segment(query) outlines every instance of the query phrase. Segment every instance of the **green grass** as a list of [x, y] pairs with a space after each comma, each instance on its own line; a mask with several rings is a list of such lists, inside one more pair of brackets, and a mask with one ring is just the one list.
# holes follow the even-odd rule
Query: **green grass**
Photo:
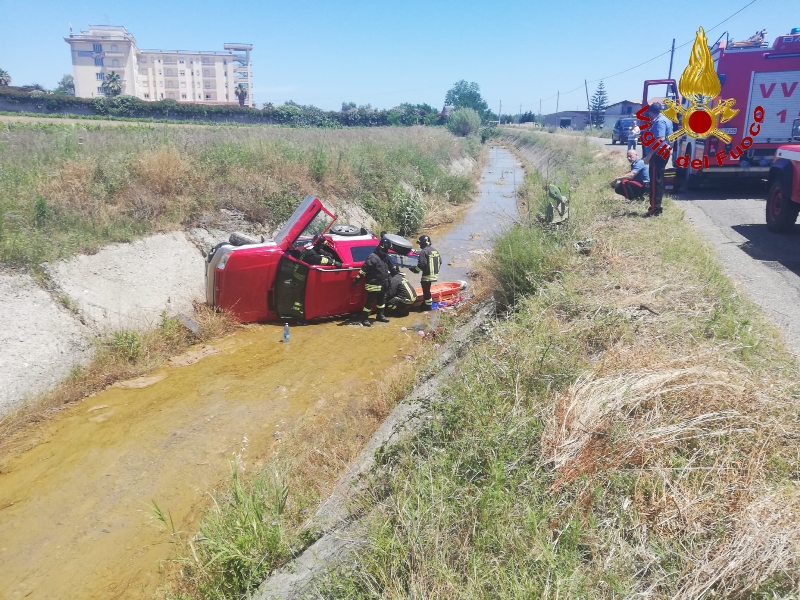
[[[796, 400], [800, 392], [797, 365], [776, 332], [749, 300], [739, 294], [716, 262], [714, 252], [669, 200], [661, 220], [641, 220], [642, 208], [615, 199], [607, 183], [625, 165], [577, 141], [523, 134], [506, 141], [525, 157], [549, 153], [550, 179], [571, 192], [573, 215], [569, 225], [553, 231], [526, 220], [497, 240], [489, 269], [507, 312], [459, 364], [459, 375], [430, 407], [429, 417], [410, 441], [384, 454], [363, 504], [369, 508], [369, 543], [348, 567], [329, 574], [313, 597], [338, 598], [693, 598], [702, 597], [755, 598], [791, 597], [800, 583], [798, 533], [793, 515], [800, 503], [796, 489], [800, 459], [795, 440], [800, 431]], [[545, 178], [529, 173], [526, 194], [532, 204], [538, 203]], [[588, 257], [574, 251], [571, 243], [591, 236], [598, 243]]]
[[397, 194], [417, 194], [423, 214], [413, 225], [417, 228], [429, 207], [466, 202], [475, 187], [471, 175], [453, 176], [447, 171], [451, 162], [464, 156], [477, 157], [481, 145], [473, 139], [458, 140], [442, 128], [383, 128], [340, 130], [302, 130], [274, 127], [164, 127], [151, 125], [103, 126], [87, 124], [0, 124], [0, 263], [14, 267], [29, 267], [82, 252], [92, 252], [104, 244], [130, 241], [145, 234], [201, 225], [226, 227], [220, 208], [236, 212], [258, 232], [270, 235], [293, 211], [300, 199], [312, 193], [339, 205], [364, 206], [382, 229], [397, 231], [407, 225], [407, 212]]

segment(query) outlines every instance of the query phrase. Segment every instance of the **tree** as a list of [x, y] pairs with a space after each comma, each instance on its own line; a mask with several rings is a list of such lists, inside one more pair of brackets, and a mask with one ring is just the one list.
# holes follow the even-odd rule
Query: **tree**
[[358, 109], [357, 108], [357, 106], [355, 102], [342, 102], [342, 104], [341, 111], [344, 112], [350, 110]]
[[64, 94], [72, 96], [76, 95], [75, 94], [75, 88], [73, 75], [65, 74], [59, 81], [54, 93], [60, 94]]
[[488, 110], [488, 104], [482, 97], [480, 93], [480, 88], [478, 84], [474, 82], [467, 82], [463, 79], [454, 84], [452, 88], [447, 92], [445, 99], [445, 106], [450, 106], [455, 109], [466, 108], [472, 109], [478, 113], [481, 118], [485, 118]]
[[106, 74], [103, 83], [101, 87], [105, 95], [111, 97], [115, 97], [120, 95], [122, 91], [122, 83], [120, 75], [112, 70], [111, 72]]
[[603, 81], [600, 81], [590, 102], [591, 120], [591, 124], [599, 128], [603, 127], [604, 123], [604, 116], [605, 110], [608, 106], [608, 98], [605, 90]]
[[481, 124], [481, 118], [477, 111], [471, 108], [461, 108], [455, 110], [450, 116], [447, 123], [448, 129], [456, 135], [463, 136], [467, 136], [478, 131]]
[[12, 80], [12, 79], [9, 73], [3, 69], [0, 69], [0, 86], [9, 86]]
[[244, 107], [246, 99], [248, 95], [248, 89], [243, 83], [239, 83], [236, 87], [234, 92], [239, 102], [240, 107]]

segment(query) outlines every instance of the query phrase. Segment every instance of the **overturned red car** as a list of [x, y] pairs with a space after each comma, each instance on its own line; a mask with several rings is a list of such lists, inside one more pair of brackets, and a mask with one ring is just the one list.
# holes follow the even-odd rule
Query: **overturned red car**
[[[274, 239], [258, 241], [233, 234], [231, 241], [218, 244], [206, 256], [206, 300], [208, 305], [227, 311], [242, 322], [260, 322], [283, 319], [309, 320], [347, 314], [361, 311], [366, 301], [364, 286], [353, 287], [352, 281], [368, 256], [373, 252], [379, 240], [371, 231], [349, 225], [334, 225], [337, 217], [315, 196], [307, 196]], [[299, 259], [297, 250], [306, 247], [316, 234], [325, 234], [329, 242], [327, 249], [336, 256], [342, 267], [305, 264]], [[395, 265], [408, 267], [416, 265], [416, 257], [409, 242], [401, 237], [390, 235], [392, 243], [390, 258]]]

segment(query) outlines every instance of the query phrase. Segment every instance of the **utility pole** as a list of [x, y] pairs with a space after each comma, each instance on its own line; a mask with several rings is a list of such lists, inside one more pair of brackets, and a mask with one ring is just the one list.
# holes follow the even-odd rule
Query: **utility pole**
[[675, 39], [673, 38], [672, 42], [672, 46], [671, 53], [669, 70], [668, 79], [671, 79], [671, 74], [672, 70], [674, 53], [675, 47]]
[[542, 101], [540, 97], [539, 106], [539, 120], [542, 121], [542, 122], [538, 124], [543, 126], [542, 107]]
[[587, 103], [587, 109], [589, 113], [589, 118], [590, 132], [593, 129], [591, 105], [590, 105], [588, 93], [588, 84], [585, 78], [585, 88]]
[[557, 94], [557, 100], [556, 121], [556, 127], [558, 128], [560, 127], [559, 120], [559, 109], [560, 91], [558, 91]]
[[502, 107], [502, 100], [500, 100], [500, 106], [498, 114], [498, 127], [501, 123]]
[[518, 124], [521, 125], [521, 112], [522, 104], [520, 104], [518, 120]]

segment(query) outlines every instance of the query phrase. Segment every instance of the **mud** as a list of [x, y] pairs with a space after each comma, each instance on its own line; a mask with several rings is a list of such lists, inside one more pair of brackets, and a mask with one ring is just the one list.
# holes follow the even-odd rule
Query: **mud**
[[[33, 427], [27, 436], [39, 444], [19, 456], [3, 459], [0, 471], [0, 597], [11, 599], [29, 598], [94, 599], [151, 597], [161, 581], [158, 564], [170, 555], [169, 537], [151, 516], [152, 501], [171, 513], [178, 528], [192, 531], [210, 490], [226, 479], [232, 459], [239, 455], [246, 469], [278, 443], [274, 432], [288, 430], [298, 419], [315, 414], [334, 414], [348, 407], [359, 406], [388, 369], [404, 355], [398, 348], [408, 349], [419, 342], [413, 327], [427, 317], [416, 314], [371, 328], [341, 327], [334, 323], [292, 328], [290, 344], [282, 344], [282, 326], [264, 325], [240, 332], [215, 345], [220, 350], [184, 367], [166, 366], [149, 375], [108, 389], [62, 411], [55, 420]], [[321, 361], [319, 348], [347, 348], [346, 353], [332, 353]]]

